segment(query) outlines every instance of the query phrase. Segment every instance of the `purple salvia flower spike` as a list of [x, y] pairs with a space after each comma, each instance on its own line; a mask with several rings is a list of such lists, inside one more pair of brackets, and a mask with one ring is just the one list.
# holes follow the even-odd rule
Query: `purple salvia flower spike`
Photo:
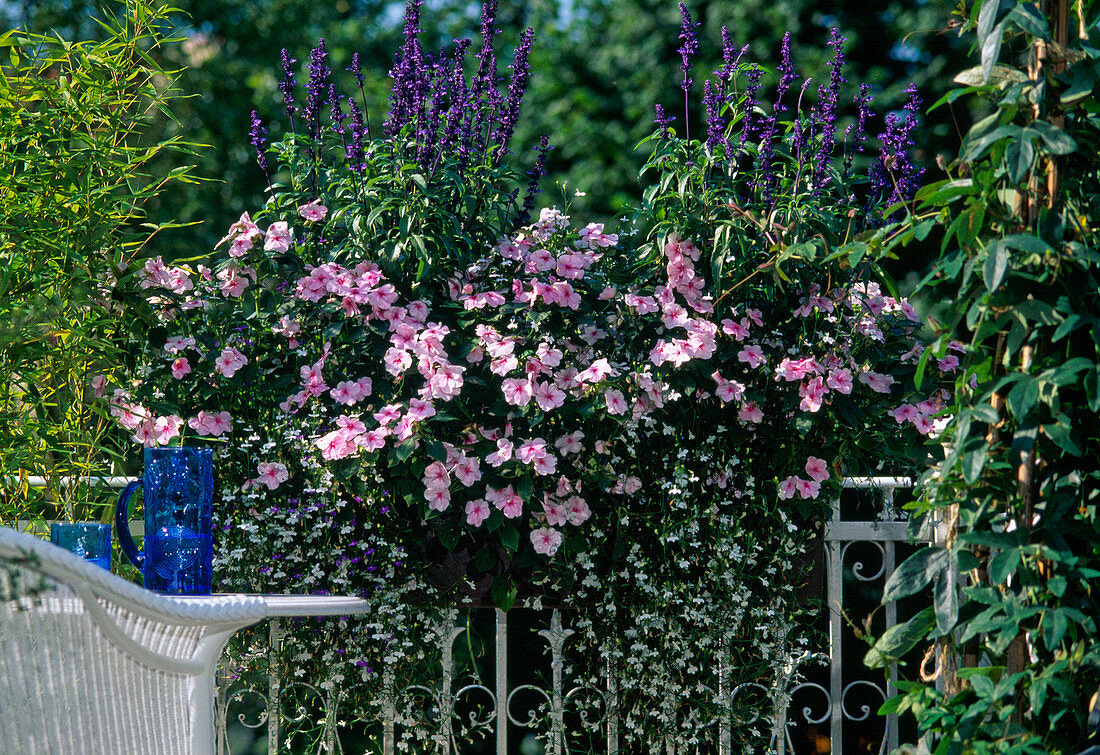
[[279, 87], [282, 93], [284, 105], [287, 113], [291, 120], [292, 128], [292, 132], [294, 129], [294, 117], [295, 111], [293, 91], [296, 84], [293, 68], [293, 64], [298, 61], [289, 57], [287, 50], [283, 49], [281, 52], [281, 60], [284, 76], [279, 83]]
[[852, 100], [858, 105], [857, 119], [856, 123], [847, 127], [846, 136], [850, 134], [853, 138], [851, 148], [846, 148], [843, 174], [845, 178], [850, 177], [853, 159], [856, 152], [861, 153], [865, 151], [866, 133], [866, 125], [869, 118], [875, 114], [870, 110], [869, 105], [872, 100], [870, 93], [871, 85], [866, 83], [861, 83], [858, 94]]
[[394, 82], [391, 94], [391, 109], [383, 129], [385, 134], [392, 136], [396, 134], [414, 118], [424, 92], [422, 51], [418, 40], [420, 12], [422, 0], [410, 0], [406, 6], [403, 31], [404, 41], [402, 48], [395, 57], [395, 63], [389, 74]]
[[709, 79], [704, 82], [704, 105], [707, 116], [707, 146], [713, 148], [723, 141], [725, 129], [725, 121], [720, 112], [722, 103], [719, 95]]
[[256, 111], [252, 109], [251, 114], [251, 122], [250, 143], [256, 151], [259, 165], [266, 175], [268, 175], [268, 166], [266, 156], [266, 148], [267, 130], [260, 119]]
[[473, 78], [469, 97], [471, 112], [464, 138], [464, 148], [468, 154], [474, 139], [480, 139], [483, 127], [488, 128], [492, 125], [486, 122], [496, 110], [501, 96], [497, 90], [497, 64], [493, 44], [497, 33], [496, 22], [497, 0], [489, 0], [482, 6], [481, 26], [482, 46], [477, 55], [479, 62], [477, 70]]
[[670, 134], [671, 125], [675, 120], [675, 118], [667, 115], [662, 105], [658, 103], [655, 106], [655, 117], [654, 122], [658, 127], [662, 138], [667, 138]]
[[367, 137], [370, 138], [370, 125], [364, 86], [364, 75], [363, 75], [358, 52], [352, 54], [350, 65], [345, 69], [349, 72], [353, 73], [362, 98], [362, 111], [365, 116], [366, 130]]
[[683, 73], [681, 87], [684, 93], [685, 133], [685, 139], [690, 141], [689, 108], [688, 110], [690, 88], [692, 84], [690, 73], [692, 66], [691, 57], [698, 53], [698, 42], [696, 34], [697, 23], [693, 23], [691, 16], [685, 4], [681, 1], [678, 5], [681, 17], [681, 32], [678, 38], [683, 41], [678, 50], [682, 61], [680, 67]]
[[365, 131], [363, 124], [362, 113], [353, 98], [349, 101], [350, 125], [350, 138], [345, 147], [345, 156], [349, 170], [355, 173], [362, 173], [365, 169], [364, 159], [363, 138]]
[[870, 169], [871, 194], [869, 202], [887, 196], [886, 205], [911, 200], [919, 187], [924, 170], [913, 165], [909, 149], [914, 145], [911, 134], [918, 123], [918, 114], [921, 101], [915, 86], [911, 85], [905, 91], [911, 96], [904, 108], [907, 116], [901, 121], [896, 113], [889, 113], [886, 117], [886, 130], [879, 136], [882, 146], [879, 159]]
[[331, 70], [327, 63], [327, 51], [323, 37], [309, 54], [309, 80], [307, 86], [307, 100], [305, 114], [307, 130], [311, 138], [315, 139], [319, 137], [321, 129], [320, 120], [320, 112], [323, 105], [326, 101], [328, 82], [331, 75]]
[[777, 114], [787, 109], [783, 102], [784, 95], [797, 77], [791, 60], [790, 47], [791, 32], [786, 32], [781, 45], [779, 70], [780, 78], [778, 83], [774, 110]]
[[813, 192], [814, 196], [819, 196], [829, 181], [824, 169], [831, 157], [835, 143], [835, 134], [840, 85], [846, 82], [841, 71], [844, 63], [843, 46], [845, 38], [840, 35], [837, 28], [831, 30], [829, 45], [834, 49], [834, 55], [829, 64], [831, 70], [829, 86], [819, 88], [821, 141], [815, 160], [815, 171]]
[[533, 209], [536, 195], [540, 192], [539, 181], [546, 173], [546, 159], [549, 152], [553, 149], [548, 142], [548, 136], [543, 135], [540, 140], [540, 144], [535, 149], [539, 153], [534, 168], [527, 173], [531, 177], [524, 200], [523, 207], [517, 225], [522, 226], [528, 223]]
[[507, 147], [518, 119], [523, 97], [526, 91], [530, 70], [528, 58], [534, 37], [533, 29], [527, 28], [523, 34], [516, 50], [512, 67], [512, 78], [501, 116], [499, 126], [493, 137], [494, 143], [498, 145], [494, 164], [498, 164], [507, 152]]
[[464, 59], [471, 40], [465, 39], [454, 41], [455, 49], [451, 66], [450, 81], [448, 86], [449, 102], [443, 132], [440, 138], [438, 151], [435, 158], [437, 164], [444, 151], [448, 150], [458, 142], [467, 106], [468, 91], [463, 70]]
[[756, 134], [756, 109], [759, 103], [759, 96], [763, 71], [758, 65], [751, 65], [745, 74], [748, 81], [743, 101], [743, 109], [744, 115], [741, 123], [737, 159], [743, 155], [745, 144]]

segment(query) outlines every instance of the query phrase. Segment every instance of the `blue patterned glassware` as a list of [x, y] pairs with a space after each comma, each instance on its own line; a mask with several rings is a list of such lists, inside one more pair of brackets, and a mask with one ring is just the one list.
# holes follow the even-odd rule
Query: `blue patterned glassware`
[[111, 565], [111, 525], [100, 523], [73, 523], [51, 522], [50, 537], [51, 542], [67, 550], [108, 570]]
[[[145, 448], [143, 478], [127, 486], [121, 494], [116, 511], [116, 525], [121, 549], [128, 559], [142, 570], [145, 588], [163, 593], [189, 595], [210, 595], [212, 580], [212, 528], [213, 492], [212, 450], [207, 448]], [[128, 499], [138, 486], [143, 486], [145, 550], [140, 553], [128, 531]]]

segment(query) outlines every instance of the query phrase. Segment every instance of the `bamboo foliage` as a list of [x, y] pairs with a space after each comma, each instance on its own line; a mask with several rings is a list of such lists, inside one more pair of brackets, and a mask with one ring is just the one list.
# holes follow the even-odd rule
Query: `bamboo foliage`
[[[126, 307], [128, 277], [159, 228], [141, 224], [142, 207], [171, 180], [191, 180], [188, 167], [153, 176], [145, 167], [154, 156], [165, 151], [187, 152], [192, 148], [177, 136], [152, 137], [150, 122], [169, 113], [176, 73], [158, 64], [173, 9], [154, 0], [128, 0], [97, 21], [106, 33], [102, 42], [77, 42], [14, 30], [0, 36], [0, 521], [48, 515], [69, 518], [99, 515], [82, 509], [92, 496], [84, 486], [63, 486], [65, 477], [104, 474], [121, 455], [108, 419], [91, 400], [93, 376], [110, 372], [123, 360], [117, 345], [128, 328], [140, 327]], [[31, 474], [48, 478], [45, 500], [32, 494], [26, 483]]]

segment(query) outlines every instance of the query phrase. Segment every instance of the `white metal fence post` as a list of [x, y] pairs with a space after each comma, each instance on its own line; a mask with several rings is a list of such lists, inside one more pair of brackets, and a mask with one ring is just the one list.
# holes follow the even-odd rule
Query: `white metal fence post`
[[496, 749], [497, 755], [507, 755], [507, 735], [508, 723], [507, 702], [508, 692], [507, 679], [508, 675], [507, 652], [507, 613], [495, 607], [495, 701]]
[[267, 713], [268, 753], [275, 755], [279, 752], [280, 730], [280, 682], [278, 674], [278, 662], [277, 655], [281, 644], [282, 634], [280, 620], [272, 617], [269, 621], [269, 668]]

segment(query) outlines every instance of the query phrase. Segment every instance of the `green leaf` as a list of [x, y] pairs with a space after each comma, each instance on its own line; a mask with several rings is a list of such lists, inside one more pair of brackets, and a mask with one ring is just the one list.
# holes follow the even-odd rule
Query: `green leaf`
[[947, 569], [950, 562], [950, 552], [940, 547], [927, 547], [916, 552], [902, 563], [890, 576], [885, 584], [882, 600], [883, 604], [915, 594], [926, 587], [938, 573]]
[[1002, 243], [998, 242], [993, 245], [993, 249], [986, 257], [983, 267], [983, 276], [987, 290], [994, 291], [1000, 286], [1008, 266], [1008, 255]]
[[929, 219], [917, 224], [913, 229], [913, 236], [916, 241], [924, 241], [927, 237], [932, 229], [936, 224], [934, 219]]
[[1018, 547], [1022, 542], [1022, 535], [1018, 532], [1011, 532], [1007, 533], [974, 531], [959, 533], [958, 540], [969, 544], [980, 545], [991, 548], [1004, 549]]
[[914, 384], [917, 391], [921, 390], [928, 364], [935, 350], [933, 347], [928, 347], [922, 353], [918, 362], [914, 378]]
[[501, 541], [504, 546], [513, 553], [518, 551], [520, 539], [519, 533], [515, 526], [509, 523], [502, 528], [500, 536]]
[[1035, 120], [1027, 128], [1038, 133], [1046, 148], [1052, 155], [1067, 155], [1077, 150], [1077, 142], [1062, 129], [1045, 120]]
[[880, 636], [863, 660], [869, 668], [883, 667], [898, 660], [916, 645], [932, 628], [936, 622], [934, 610], [930, 607], [924, 609], [907, 621], [890, 628]]
[[1000, 552], [990, 560], [988, 568], [988, 573], [991, 584], [999, 584], [1004, 583], [1011, 574], [1015, 572], [1020, 562], [1022, 553], [1021, 548], [1017, 547], [1013, 547]]
[[514, 604], [518, 591], [518, 587], [512, 583], [510, 579], [505, 575], [500, 575], [494, 581], [491, 590], [491, 594], [494, 604], [503, 611], [508, 611]]
[[1068, 417], [1062, 414], [1058, 414], [1054, 423], [1042, 425], [1042, 430], [1053, 442], [1067, 453], [1076, 456], [1081, 456], [1082, 452], [1078, 445], [1074, 442], [1071, 436], [1071, 430]]
[[1059, 325], [1052, 337], [1052, 342], [1056, 343], [1071, 333], [1086, 322], [1082, 316], [1078, 314], [1071, 314], [1062, 321]]
[[414, 436], [403, 441], [394, 448], [394, 456], [398, 462], [403, 462], [407, 460], [417, 446], [417, 438]]
[[1017, 381], [1009, 393], [1007, 399], [1008, 406], [1014, 416], [1018, 419], [1022, 419], [1031, 411], [1038, 399], [1039, 393], [1039, 381], [1029, 375], [1025, 375]]
[[462, 534], [462, 528], [453, 523], [449, 523], [441, 528], [438, 534], [438, 538], [441, 544], [449, 551], [453, 551], [460, 539]]
[[1028, 174], [1032, 166], [1034, 155], [1034, 146], [1030, 139], [1022, 138], [1009, 143], [1006, 149], [1005, 156], [1010, 180], [1014, 183], [1020, 183]]
[[935, 580], [934, 593], [934, 604], [937, 628], [940, 635], [945, 635], [953, 629], [958, 618], [959, 601], [956, 583], [949, 569], [940, 572]]
[[1038, 7], [1030, 3], [1021, 3], [1012, 8], [1007, 17], [1009, 21], [1016, 25], [1027, 34], [1042, 39], [1049, 39], [1051, 35], [1049, 22], [1045, 15], [1039, 11]]
[[1049, 651], [1056, 651], [1068, 628], [1069, 624], [1067, 617], [1063, 611], [1057, 609], [1053, 609], [1044, 612], [1042, 622], [1042, 632], [1044, 643]]
[[958, 642], [962, 643], [975, 636], [999, 631], [1005, 628], [1015, 628], [1016, 622], [1005, 614], [1003, 606], [998, 604], [984, 610], [975, 617], [964, 623], [963, 630]]
[[996, 686], [992, 680], [984, 674], [974, 674], [969, 677], [969, 681], [976, 694], [980, 697], [989, 698], [994, 697]]
[[977, 35], [981, 50], [981, 59], [983, 79], [988, 82], [993, 68], [999, 56], [1003, 34], [1004, 19], [1015, 4], [1015, 0], [984, 0], [979, 15], [977, 27]]
[[971, 446], [960, 455], [960, 463], [964, 479], [969, 483], [975, 483], [980, 476], [984, 467], [987, 456], [988, 448], [983, 442], [979, 442]]
[[999, 242], [1001, 244], [1017, 250], [1038, 254], [1045, 254], [1053, 251], [1052, 247], [1044, 240], [1034, 235], [1026, 234], [1011, 234], [1002, 238]]
[[939, 205], [957, 197], [976, 194], [980, 191], [971, 178], [939, 182], [923, 187], [916, 193], [916, 200], [930, 205]]
[[437, 440], [432, 440], [427, 443], [427, 451], [430, 457], [439, 462], [446, 463], [447, 459], [447, 452], [443, 443]]
[[[968, 161], [975, 161], [984, 155], [993, 145], [1002, 140], [1019, 140], [1022, 131], [1021, 127], [1012, 124], [998, 127], [978, 138], [973, 143], [968, 143], [962, 157]], [[966, 142], [970, 141], [969, 134]]]

